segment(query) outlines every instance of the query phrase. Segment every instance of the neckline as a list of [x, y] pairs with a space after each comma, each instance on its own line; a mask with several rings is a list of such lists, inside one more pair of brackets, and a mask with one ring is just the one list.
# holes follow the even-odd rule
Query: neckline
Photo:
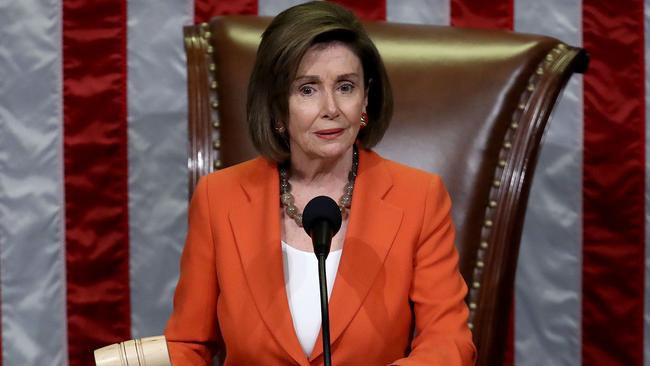
[[[294, 247], [282, 240], [281, 241], [282, 247], [284, 248], [288, 248], [292, 251], [300, 253], [300, 254], [314, 256], [314, 252], [312, 251], [305, 251]], [[340, 249], [336, 250], [330, 251], [330, 254], [336, 254], [334, 255], [341, 253], [343, 249]]]

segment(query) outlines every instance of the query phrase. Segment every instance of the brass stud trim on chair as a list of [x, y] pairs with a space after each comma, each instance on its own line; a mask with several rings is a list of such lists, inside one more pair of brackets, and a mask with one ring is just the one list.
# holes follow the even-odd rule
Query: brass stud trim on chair
[[468, 300], [468, 304], [470, 311], [468, 326], [470, 329], [474, 329], [473, 321], [478, 305], [480, 299], [483, 269], [486, 266], [485, 259], [490, 257], [485, 252], [490, 248], [489, 241], [491, 237], [497, 210], [498, 202], [506, 190], [500, 191], [503, 179], [504, 169], [508, 164], [508, 160], [513, 146], [512, 142], [518, 132], [520, 118], [524, 114], [529, 113], [526, 108], [530, 101], [531, 97], [536, 90], [537, 84], [541, 76], [544, 75], [546, 69], [551, 67], [552, 62], [558, 59], [557, 55], [561, 54], [567, 50], [567, 46], [563, 44], [559, 44], [549, 52], [539, 64], [531, 76], [521, 97], [508, 131], [505, 135], [495, 169], [495, 173], [489, 191], [489, 200], [485, 210], [481, 233], [481, 239], [475, 258], [478, 258], [475, 263], [472, 273], [472, 278], [468, 282], [472, 284], [472, 291], [469, 292]]
[[221, 145], [219, 134], [220, 123], [218, 119], [219, 106], [218, 91], [218, 84], [216, 76], [217, 67], [213, 57], [215, 50], [213, 46], [210, 43], [212, 36], [208, 22], [200, 24], [200, 36], [206, 43], [205, 52], [205, 56], [208, 60], [209, 91], [210, 93], [210, 107], [213, 111], [212, 123], [211, 124], [212, 129], [210, 134], [214, 136], [212, 142], [212, 151], [209, 155], [207, 165], [211, 165], [211, 169], [216, 170], [222, 168], [222, 163], [219, 158]]

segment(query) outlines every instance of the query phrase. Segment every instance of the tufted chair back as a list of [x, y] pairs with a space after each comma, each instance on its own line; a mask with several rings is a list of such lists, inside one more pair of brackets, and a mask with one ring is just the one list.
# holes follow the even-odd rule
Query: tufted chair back
[[[366, 28], [383, 57], [394, 92], [395, 110], [392, 123], [383, 140], [375, 150], [385, 157], [441, 175], [452, 197], [461, 272], [470, 287], [467, 299], [470, 310], [469, 322], [478, 351], [478, 365], [502, 364], [513, 292], [514, 277], [527, 200], [543, 132], [562, 89], [572, 74], [586, 70], [588, 60], [583, 50], [566, 45], [553, 38], [500, 31], [382, 23], [365, 23]], [[238, 16], [215, 17], [210, 23], [185, 27], [189, 97], [189, 179], [190, 193], [200, 176], [254, 157], [256, 153], [248, 139], [245, 108], [246, 90], [260, 36], [271, 18]]]

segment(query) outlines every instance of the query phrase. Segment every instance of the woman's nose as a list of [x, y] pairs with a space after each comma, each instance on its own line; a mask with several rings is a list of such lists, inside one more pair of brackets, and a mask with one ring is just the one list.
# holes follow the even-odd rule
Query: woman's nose
[[324, 93], [322, 105], [322, 117], [324, 118], [333, 119], [338, 117], [339, 111], [338, 104], [336, 98], [335, 93], [331, 91], [327, 91], [329, 92]]

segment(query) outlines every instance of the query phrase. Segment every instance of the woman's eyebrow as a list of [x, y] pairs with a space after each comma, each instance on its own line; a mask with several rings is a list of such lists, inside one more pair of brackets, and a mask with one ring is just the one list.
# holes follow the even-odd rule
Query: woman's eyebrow
[[336, 78], [339, 80], [344, 79], [358, 79], [359, 77], [360, 76], [356, 73], [347, 73], [345, 74], [340, 75]]
[[320, 81], [320, 78], [318, 76], [312, 75], [300, 75], [302, 76], [298, 76], [294, 79], [294, 83], [297, 82], [301, 82], [305, 81], [310, 82], [315, 82]]
[[[294, 80], [294, 83], [301, 82], [318, 82], [321, 80], [319, 76], [315, 75], [299, 75], [301, 76], [297, 76]], [[348, 73], [342, 74], [337, 76], [337, 80], [350, 79], [359, 79], [360, 77], [358, 73], [354, 72], [352, 73]]]

